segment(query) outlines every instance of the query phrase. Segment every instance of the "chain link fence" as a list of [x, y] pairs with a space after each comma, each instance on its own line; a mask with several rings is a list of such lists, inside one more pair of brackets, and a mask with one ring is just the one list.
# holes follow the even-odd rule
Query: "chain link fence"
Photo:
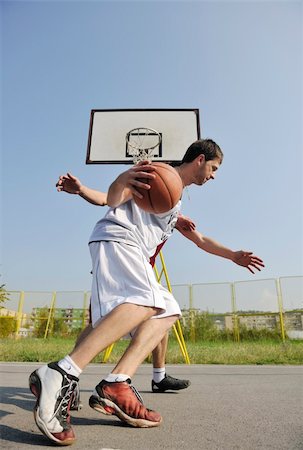
[[[275, 279], [218, 283], [209, 283], [186, 285], [173, 285], [172, 290], [183, 312], [181, 321], [184, 332], [185, 338], [192, 340], [201, 339], [231, 339], [238, 341], [245, 338], [268, 337], [277, 337], [283, 341], [287, 338], [303, 339], [303, 276], [294, 276]], [[0, 311], [2, 337], [8, 336], [23, 337], [31, 336], [40, 337], [77, 335], [85, 327], [89, 320], [89, 313], [90, 291], [56, 291], [52, 292], [24, 291], [10, 291], [8, 295], [9, 299]]]

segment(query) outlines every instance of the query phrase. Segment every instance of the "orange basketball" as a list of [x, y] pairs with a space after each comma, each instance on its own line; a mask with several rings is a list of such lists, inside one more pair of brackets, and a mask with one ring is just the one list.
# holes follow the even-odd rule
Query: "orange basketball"
[[148, 190], [138, 189], [143, 196], [142, 200], [134, 195], [134, 201], [140, 208], [149, 213], [159, 214], [167, 212], [175, 206], [180, 199], [182, 194], [183, 184], [178, 172], [171, 166], [167, 164], [159, 162], [151, 163], [155, 169], [152, 173], [157, 176], [153, 179], [142, 179], [140, 180], [152, 187]]

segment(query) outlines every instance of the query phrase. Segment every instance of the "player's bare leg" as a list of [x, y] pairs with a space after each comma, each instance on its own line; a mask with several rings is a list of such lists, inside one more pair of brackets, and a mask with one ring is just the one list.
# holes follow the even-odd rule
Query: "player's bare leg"
[[[79, 385], [78, 385], [73, 394], [72, 400], [70, 406], [70, 410], [78, 411], [82, 408], [82, 404], [80, 398], [80, 389]], [[75, 345], [76, 348], [85, 338], [92, 330], [92, 325], [90, 322], [81, 332], [78, 336]]]
[[77, 347], [86, 337], [92, 330], [93, 328], [91, 323], [89, 323], [81, 332], [78, 336], [74, 347]]
[[147, 320], [138, 326], [130, 344], [118, 363], [106, 379], [101, 381], [96, 387], [94, 392], [89, 401], [90, 406], [97, 411], [106, 414], [113, 414], [117, 416], [122, 420], [135, 427], [152, 427], [160, 425], [162, 419], [160, 414], [145, 408], [142, 399], [140, 395], [131, 384], [131, 379], [138, 367], [174, 323], [178, 316], [172, 316], [159, 319], [151, 319]]
[[[123, 304], [118, 306], [105, 317], [74, 349], [70, 354], [58, 363], [52, 363], [42, 366], [31, 374], [29, 378], [30, 389], [37, 399], [34, 411], [35, 420], [38, 427], [51, 441], [61, 445], [71, 445], [75, 440], [75, 435], [70, 423], [69, 409], [74, 393], [78, 386], [79, 376], [83, 369], [97, 354], [154, 315], [157, 310], [153, 308], [129, 304]], [[112, 412], [133, 426], [146, 427], [159, 425], [162, 419], [158, 413], [146, 409], [141, 403], [135, 405], [133, 400], [131, 411], [127, 411], [126, 417], [120, 416], [116, 410]], [[121, 383], [123, 389], [122, 398], [128, 397], [135, 395], [128, 384]]]
[[132, 377], [141, 363], [155, 347], [159, 343], [159, 339], [161, 339], [177, 320], [177, 316], [172, 316], [159, 319], [153, 319], [143, 322], [137, 329], [131, 341], [129, 346], [112, 372], [113, 373], [126, 373], [131, 377]]
[[96, 327], [92, 329], [90, 333], [74, 348], [70, 354], [70, 356], [77, 366], [83, 370], [86, 366], [96, 355], [128, 333], [139, 326], [143, 322], [155, 315], [156, 309], [152, 308], [128, 303], [123, 304], [118, 306], [103, 318]]
[[153, 366], [155, 368], [161, 368], [165, 366], [166, 359], [166, 355], [168, 344], [168, 331], [164, 336], [161, 341], [155, 348], [152, 352], [152, 356]]

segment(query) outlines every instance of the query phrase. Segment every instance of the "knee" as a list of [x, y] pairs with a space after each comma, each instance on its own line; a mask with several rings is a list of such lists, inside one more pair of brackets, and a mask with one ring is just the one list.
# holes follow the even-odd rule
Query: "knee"
[[170, 329], [178, 319], [179, 317], [179, 315], [172, 315], [174, 316], [170, 316], [166, 318], [165, 318], [167, 322], [167, 329]]

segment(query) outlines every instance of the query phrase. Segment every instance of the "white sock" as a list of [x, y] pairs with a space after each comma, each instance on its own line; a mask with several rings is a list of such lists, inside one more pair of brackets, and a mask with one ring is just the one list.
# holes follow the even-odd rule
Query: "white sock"
[[120, 382], [127, 381], [125, 380], [132, 378], [129, 375], [125, 374], [120, 374], [110, 373], [105, 379], [105, 381], [112, 382]]
[[78, 378], [82, 372], [82, 371], [71, 358], [69, 355], [68, 355], [58, 362], [59, 367], [63, 369], [65, 372]]
[[154, 382], [158, 383], [162, 381], [165, 377], [165, 367], [161, 368], [153, 368], [153, 378]]

